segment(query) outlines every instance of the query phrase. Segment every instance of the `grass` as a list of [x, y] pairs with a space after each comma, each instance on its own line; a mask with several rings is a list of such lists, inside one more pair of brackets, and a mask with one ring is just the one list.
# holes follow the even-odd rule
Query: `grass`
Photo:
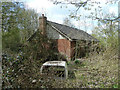
[[118, 59], [117, 51], [115, 50], [109, 50], [105, 52], [100, 54], [94, 54], [85, 59], [75, 60], [77, 61], [72, 61], [68, 63], [68, 68], [69, 70], [73, 70], [75, 74], [76, 79], [68, 79], [65, 84], [64, 87], [69, 88], [118, 88]]

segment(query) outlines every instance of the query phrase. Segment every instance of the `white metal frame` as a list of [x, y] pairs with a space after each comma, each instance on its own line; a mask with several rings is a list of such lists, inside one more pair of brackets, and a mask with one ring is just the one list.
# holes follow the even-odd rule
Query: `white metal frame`
[[41, 66], [40, 71], [42, 75], [44, 73], [42, 73], [44, 66], [61, 66], [65, 68], [65, 74], [64, 72], [65, 76], [65, 77], [61, 79], [67, 79], [68, 78], [68, 74], [67, 63], [64, 61], [48, 61], [46, 62]]

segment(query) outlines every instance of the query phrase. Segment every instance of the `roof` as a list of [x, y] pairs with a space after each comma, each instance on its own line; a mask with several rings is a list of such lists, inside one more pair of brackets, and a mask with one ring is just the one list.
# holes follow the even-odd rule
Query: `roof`
[[48, 61], [44, 63], [43, 66], [64, 66], [65, 67], [66, 66], [66, 62], [64, 61]]
[[82, 30], [80, 30], [76, 28], [71, 27], [61, 24], [56, 23], [54, 22], [48, 21], [46, 22], [50, 25], [55, 29], [59, 30], [61, 34], [62, 32], [63, 36], [64, 36], [71, 39], [72, 40], [80, 40], [93, 41], [98, 41], [96, 42], [100, 41], [98, 40], [89, 34]]
[[[99, 40], [98, 40], [89, 34], [82, 30], [80, 30], [76, 28], [70, 27], [66, 25], [55, 23], [56, 22], [47, 21], [47, 25], [48, 24], [53, 28], [59, 33], [66, 38], [70, 40], [79, 40], [92, 41], [99, 42]], [[38, 29], [26, 40], [29, 41], [35, 36], [38, 31]]]

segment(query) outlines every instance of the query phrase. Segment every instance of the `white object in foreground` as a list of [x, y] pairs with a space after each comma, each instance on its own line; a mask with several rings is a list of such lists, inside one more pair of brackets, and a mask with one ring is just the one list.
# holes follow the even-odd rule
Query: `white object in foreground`
[[49, 74], [53, 75], [55, 79], [67, 79], [68, 78], [68, 74], [67, 63], [64, 61], [48, 61], [46, 62], [42, 65], [40, 70], [41, 74]]

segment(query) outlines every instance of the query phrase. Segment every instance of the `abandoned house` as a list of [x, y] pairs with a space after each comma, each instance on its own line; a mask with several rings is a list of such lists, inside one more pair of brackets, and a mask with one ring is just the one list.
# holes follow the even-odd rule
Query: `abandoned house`
[[[75, 28], [74, 28], [64, 25], [53, 22], [47, 20], [47, 16], [46, 18], [44, 15], [43, 13], [42, 15], [39, 19], [39, 30], [41, 30], [41, 33], [51, 39], [55, 39], [57, 43], [57, 49], [60, 54], [61, 52], [61, 54], [66, 56], [68, 60], [69, 60], [74, 57], [75, 57], [76, 47], [76, 45], [79, 40], [79, 42], [81, 41], [86, 43], [87, 42], [98, 42], [98, 40], [84, 31], [83, 30], [79, 30]], [[81, 49], [83, 48], [79, 49], [79, 51], [84, 51]], [[85, 45], [89, 45], [91, 44], [87, 44]]]

